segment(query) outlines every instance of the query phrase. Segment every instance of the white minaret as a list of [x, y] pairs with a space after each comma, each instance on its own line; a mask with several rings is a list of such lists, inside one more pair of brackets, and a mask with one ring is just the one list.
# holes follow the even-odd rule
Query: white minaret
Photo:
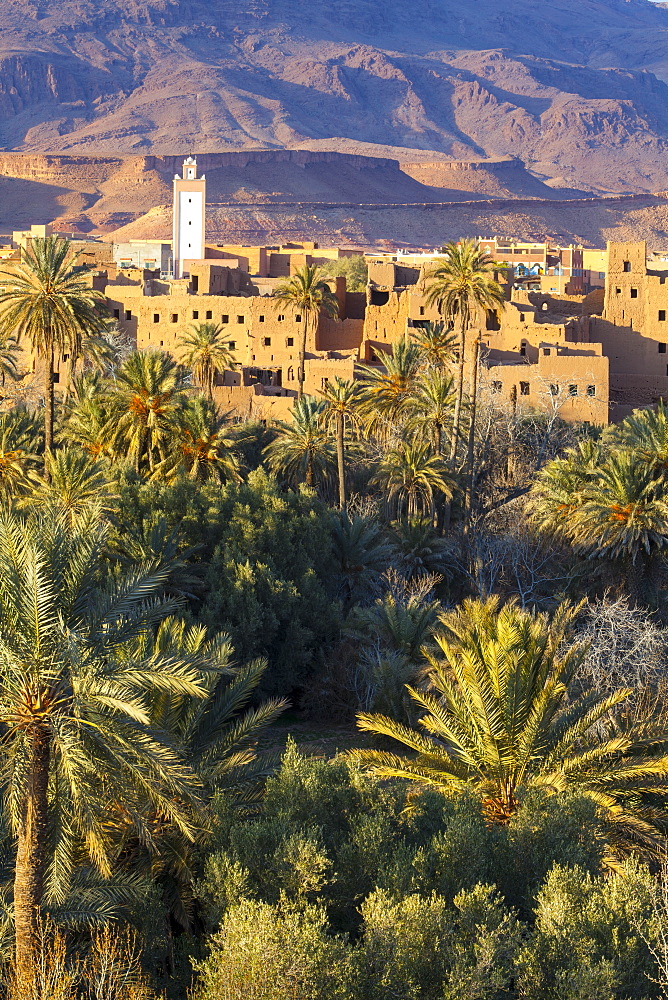
[[183, 276], [183, 261], [205, 259], [206, 200], [206, 185], [205, 174], [198, 178], [196, 158], [189, 157], [184, 160], [182, 176], [175, 175], [173, 185], [173, 241], [172, 246], [174, 277], [179, 278]]

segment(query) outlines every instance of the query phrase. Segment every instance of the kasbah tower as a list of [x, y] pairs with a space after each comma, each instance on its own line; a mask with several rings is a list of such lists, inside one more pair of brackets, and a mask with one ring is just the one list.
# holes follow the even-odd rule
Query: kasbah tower
[[181, 176], [175, 174], [173, 185], [173, 272], [175, 278], [180, 278], [183, 272], [188, 270], [187, 263], [191, 261], [199, 261], [205, 259], [206, 209], [206, 176], [197, 177], [197, 162], [193, 156], [184, 160]]

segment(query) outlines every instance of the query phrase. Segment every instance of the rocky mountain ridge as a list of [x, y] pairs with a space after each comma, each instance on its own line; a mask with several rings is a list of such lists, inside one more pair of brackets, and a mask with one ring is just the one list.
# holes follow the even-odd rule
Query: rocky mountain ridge
[[668, 186], [668, 10], [644, 0], [557, 0], [539, 5], [522, 0], [501, 7], [493, 0], [464, 5], [454, 0], [312, 0], [306, 11], [302, 0], [91, 0], [4, 0], [0, 8], [0, 149], [60, 152], [79, 155], [204, 152], [249, 149], [322, 148], [371, 154], [386, 146], [462, 160], [510, 157], [521, 160], [536, 178], [553, 187], [605, 192], [652, 191]]

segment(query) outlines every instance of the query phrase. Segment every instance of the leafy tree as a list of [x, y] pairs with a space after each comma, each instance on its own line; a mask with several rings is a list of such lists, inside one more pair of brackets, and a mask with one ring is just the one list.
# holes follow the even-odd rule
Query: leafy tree
[[455, 483], [444, 460], [438, 454], [433, 454], [429, 445], [412, 442], [401, 441], [384, 454], [371, 481], [384, 489], [387, 494], [387, 501], [398, 520], [404, 518], [410, 521], [434, 515], [437, 497], [441, 495], [450, 500], [454, 494]]
[[275, 907], [259, 901], [243, 900], [226, 914], [220, 931], [213, 937], [210, 956], [199, 966], [201, 980], [193, 1000], [217, 1000], [222, 996], [240, 1000], [251, 996], [256, 1000], [283, 1000], [287, 997], [298, 997], [302, 1000], [353, 1000], [350, 951], [343, 941], [328, 935], [326, 915], [320, 907], [309, 906], [297, 909], [283, 903]]
[[632, 997], [641, 1000], [657, 994], [652, 985], [655, 967], [642, 933], [655, 941], [659, 929], [650, 919], [654, 878], [645, 870], [628, 863], [621, 872], [607, 877], [594, 877], [577, 867], [553, 866], [538, 894], [534, 932], [522, 948], [517, 961], [518, 991], [521, 996], [539, 996], [549, 1000], [620, 1000]]
[[332, 592], [333, 572], [331, 549], [331, 513], [315, 497], [302, 493], [283, 493], [261, 472], [250, 474], [247, 484], [223, 487], [217, 543], [209, 564], [205, 583], [207, 591], [201, 611], [201, 619], [215, 631], [229, 631], [235, 648], [242, 661], [265, 656], [271, 663], [262, 683], [263, 690], [272, 693], [298, 692], [312, 675], [325, 652], [338, 635], [339, 607]]
[[313, 265], [304, 265], [286, 282], [276, 287], [273, 295], [277, 308], [286, 307], [291, 308], [294, 313], [301, 316], [302, 332], [299, 349], [298, 388], [298, 400], [302, 399], [304, 389], [306, 348], [309, 331], [316, 333], [320, 314], [333, 318], [338, 317], [338, 300], [327, 284], [320, 267]]
[[359, 385], [354, 382], [343, 380], [337, 376], [333, 383], [327, 382], [326, 386], [320, 392], [325, 404], [322, 414], [323, 423], [327, 427], [333, 424], [335, 429], [339, 491], [339, 507], [343, 512], [346, 507], [345, 462], [345, 450], [346, 424], [355, 425], [360, 422], [359, 407]]
[[[166, 737], [150, 727], [147, 696], [154, 687], [198, 696], [200, 688], [189, 664], [157, 656], [129, 663], [122, 654], [124, 644], [162, 619], [169, 608], [153, 598], [162, 583], [161, 574], [136, 571], [100, 584], [105, 528], [93, 506], [84, 515], [70, 519], [55, 511], [25, 520], [5, 513], [0, 519], [0, 722], [6, 759], [3, 784], [5, 807], [17, 842], [14, 885], [17, 975], [29, 983], [35, 971], [39, 913], [46, 886], [56, 900], [65, 893], [78, 855], [83, 854], [106, 876], [111, 872], [113, 821], [127, 801], [135, 801], [138, 795], [168, 824], [174, 824], [186, 836], [193, 836], [194, 808], [198, 803], [198, 781]], [[141, 814], [133, 817], [141, 830]]]
[[276, 437], [266, 448], [264, 453], [269, 468], [293, 485], [303, 481], [307, 487], [314, 487], [317, 481], [327, 480], [334, 466], [334, 451], [323, 424], [326, 402], [310, 397], [304, 397], [297, 400], [292, 410], [292, 422], [277, 421], [278, 432]]
[[146, 463], [152, 474], [158, 461], [165, 461], [178, 426], [179, 408], [184, 401], [185, 383], [181, 369], [165, 351], [135, 351], [128, 357], [115, 374], [116, 388], [112, 398], [110, 438], [112, 453], [115, 458], [129, 457], [138, 473]]
[[545, 614], [533, 614], [510, 603], [500, 609], [498, 597], [483, 601], [466, 600], [458, 610], [443, 614], [435, 639], [442, 655], [430, 655], [429, 690], [408, 690], [423, 713], [419, 733], [386, 717], [363, 714], [358, 717], [361, 729], [393, 738], [417, 754], [411, 758], [374, 750], [353, 751], [355, 758], [383, 775], [408, 777], [421, 784], [453, 791], [476, 787], [491, 821], [505, 825], [519, 808], [526, 789], [540, 787], [557, 792], [574, 787], [606, 812], [611, 851], [622, 851], [639, 845], [650, 852], [659, 849], [664, 812], [659, 804], [666, 788], [668, 732], [660, 719], [619, 719], [615, 731], [603, 736], [597, 724], [610, 718], [610, 713], [629, 698], [629, 688], [602, 695], [590, 690], [577, 697], [572, 690], [573, 676], [586, 651], [581, 644], [567, 645], [567, 633], [577, 609], [562, 606], [551, 619]]
[[54, 400], [53, 364], [55, 351], [65, 352], [71, 349], [82, 335], [102, 329], [104, 323], [101, 298], [73, 268], [77, 258], [70, 253], [70, 242], [56, 235], [43, 238], [34, 238], [24, 251], [22, 263], [13, 272], [4, 272], [0, 284], [0, 330], [4, 337], [15, 335], [18, 341], [26, 337], [30, 341], [33, 351], [43, 360], [45, 375], [45, 450], [48, 454], [53, 449], [54, 435], [53, 424]]
[[368, 279], [368, 269], [365, 258], [361, 253], [341, 258], [337, 260], [328, 260], [320, 265], [323, 277], [330, 279], [341, 275], [346, 278], [346, 291], [354, 293], [365, 292]]
[[182, 361], [192, 372], [197, 385], [206, 393], [209, 399], [213, 399], [213, 389], [217, 376], [227, 369], [234, 370], [236, 363], [228, 345], [229, 337], [224, 328], [212, 322], [192, 324], [177, 342], [177, 349], [183, 353]]
[[[450, 469], [454, 471], [459, 437], [464, 389], [464, 375], [467, 353], [467, 333], [478, 312], [505, 307], [505, 292], [495, 277], [495, 265], [493, 259], [473, 240], [467, 239], [458, 243], [450, 242], [444, 247], [443, 256], [438, 258], [428, 276], [426, 286], [426, 302], [430, 305], [436, 304], [449, 323], [457, 322], [459, 329], [458, 369], [450, 451]], [[470, 512], [474, 475], [473, 455], [475, 436], [479, 350], [480, 340], [476, 337], [471, 358], [472, 370], [467, 458], [469, 481], [467, 489], [467, 511]]]

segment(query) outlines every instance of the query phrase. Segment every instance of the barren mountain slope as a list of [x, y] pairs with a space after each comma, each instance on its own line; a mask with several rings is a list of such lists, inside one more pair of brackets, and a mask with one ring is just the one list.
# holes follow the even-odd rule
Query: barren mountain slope
[[336, 0], [175, 0], [4, 0], [0, 6], [0, 149], [90, 154], [210, 152], [254, 148], [274, 149], [325, 144], [342, 152], [372, 152], [374, 145], [430, 150], [458, 159], [515, 156], [551, 185], [613, 191], [668, 188], [668, 87], [659, 77], [668, 78], [668, 11], [643, 0], [516, 0], [504, 6], [492, 0]]

